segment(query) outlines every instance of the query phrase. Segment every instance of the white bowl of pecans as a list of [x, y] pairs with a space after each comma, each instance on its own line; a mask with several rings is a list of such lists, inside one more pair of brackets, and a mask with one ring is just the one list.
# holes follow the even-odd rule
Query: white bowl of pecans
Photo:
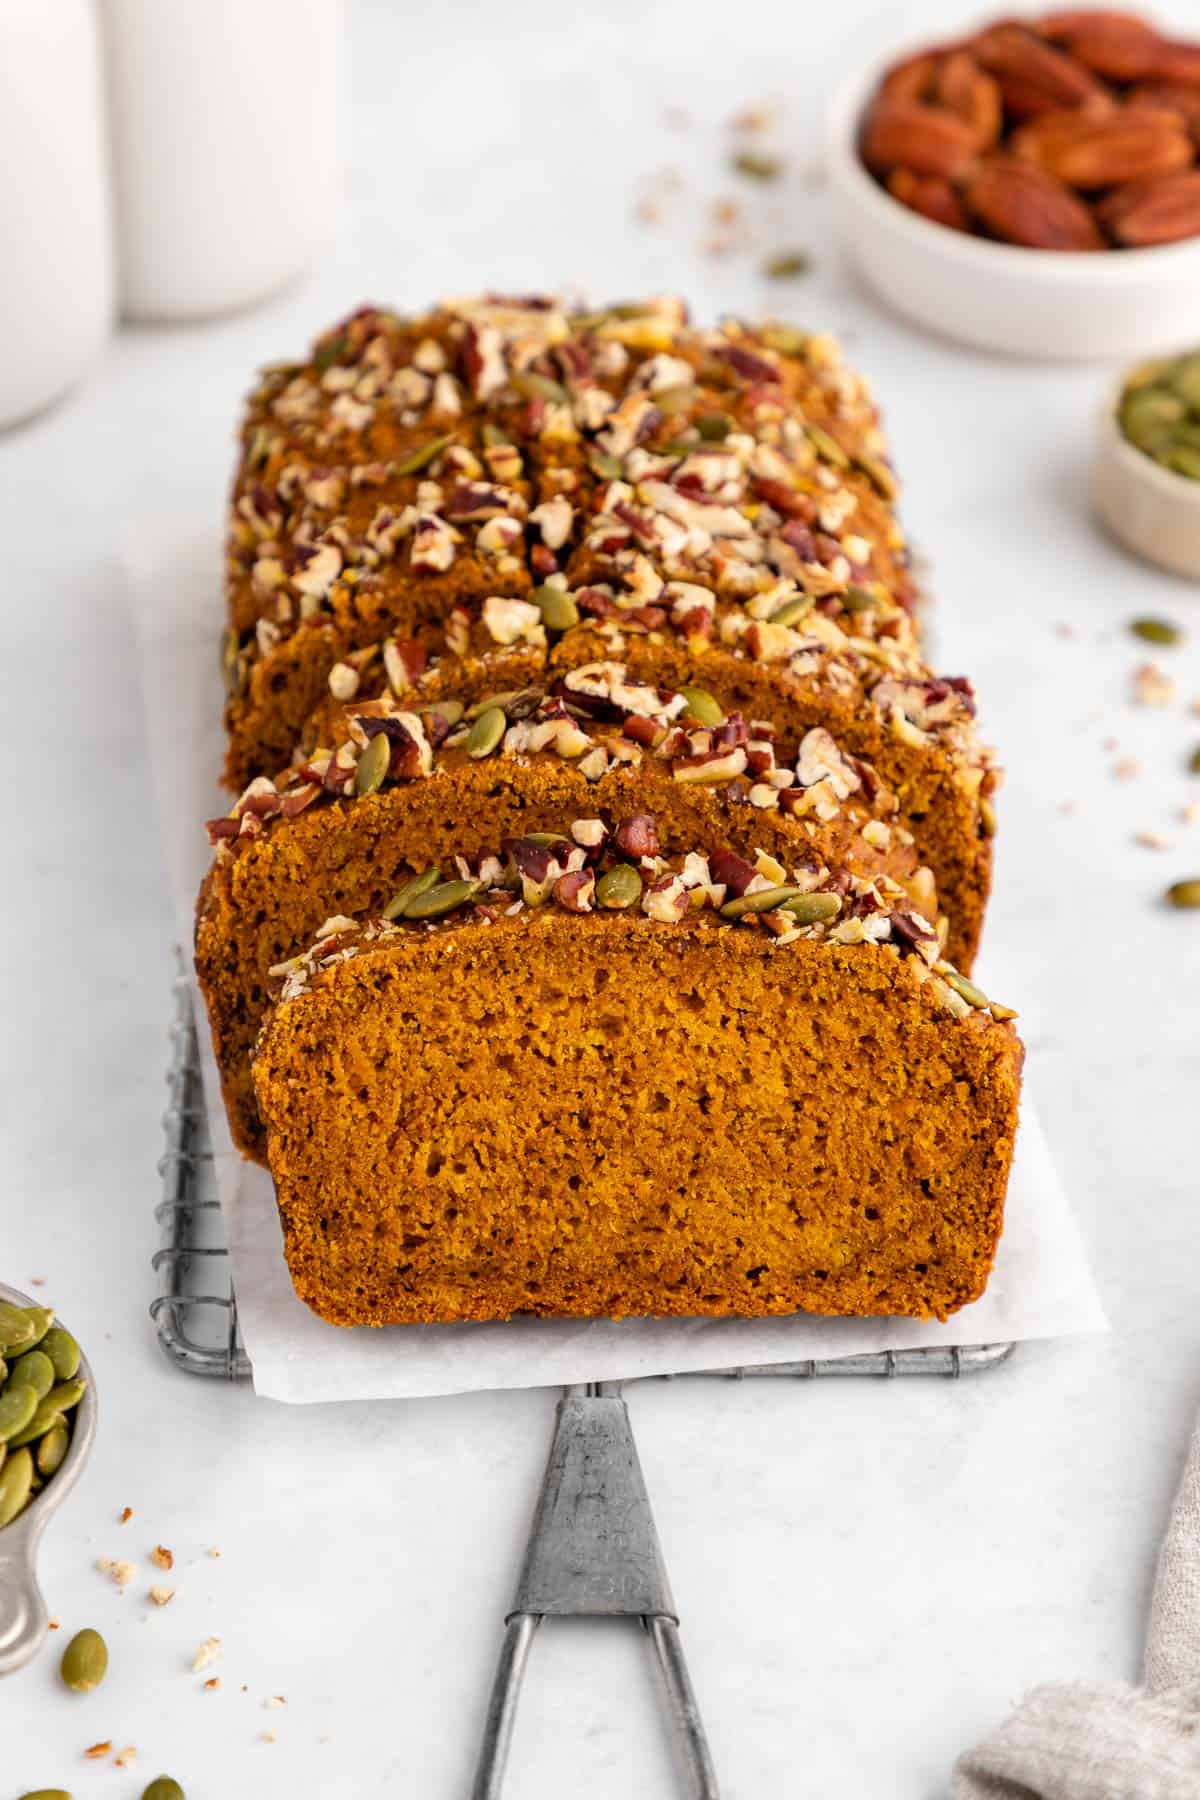
[[925, 328], [981, 347], [1043, 358], [1088, 358], [1168, 351], [1194, 339], [1200, 278], [1200, 44], [1180, 43], [1133, 14], [1089, 10], [1004, 20], [949, 43], [920, 46], [848, 79], [831, 107], [828, 146], [831, 182], [844, 236], [861, 273], [886, 302]]

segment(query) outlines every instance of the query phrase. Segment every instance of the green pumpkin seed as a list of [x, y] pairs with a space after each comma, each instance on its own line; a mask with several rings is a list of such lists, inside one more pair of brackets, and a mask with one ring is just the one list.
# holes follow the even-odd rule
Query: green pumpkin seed
[[392, 464], [392, 475], [400, 477], [416, 473], [424, 469], [454, 441], [455, 433], [451, 432], [431, 439], [404, 459]]
[[643, 881], [638, 871], [629, 864], [621, 863], [602, 874], [596, 883], [595, 898], [598, 907], [615, 910], [624, 910], [638, 903], [643, 890]]
[[177, 1781], [167, 1776], [158, 1776], [145, 1789], [140, 1800], [186, 1800], [184, 1790]]
[[2, 1388], [7, 1378], [8, 1372], [8, 1365], [2, 1357], [0, 1357], [0, 1388]]
[[1165, 897], [1169, 904], [1179, 909], [1191, 909], [1200, 908], [1200, 878], [1190, 878], [1176, 883], [1167, 889]]
[[248, 677], [246, 668], [240, 656], [240, 636], [236, 627], [230, 626], [222, 636], [220, 648], [220, 669], [227, 695], [231, 698], [238, 698], [245, 689]]
[[342, 332], [318, 347], [314, 353], [313, 360], [315, 368], [320, 372], [324, 372], [342, 357], [348, 345], [348, 336]]
[[751, 891], [726, 902], [720, 909], [722, 917], [732, 919], [778, 909], [786, 902], [804, 897], [802, 890], [792, 885], [779, 885]]
[[373, 736], [370, 742], [359, 758], [355, 774], [355, 792], [360, 797], [366, 796], [380, 789], [389, 769], [391, 757], [391, 741], [385, 732], [379, 732]]
[[44, 1788], [45, 1789], [31, 1790], [20, 1796], [18, 1800], [74, 1800], [69, 1790]]
[[698, 447], [698, 438], [690, 434], [672, 439], [658, 447], [658, 453], [666, 456], [685, 457], [693, 453]]
[[837, 468], [846, 469], [850, 468], [850, 459], [846, 452], [835, 438], [816, 424], [805, 422], [805, 429], [809, 439], [819, 458]]
[[23, 1429], [17, 1432], [9, 1439], [9, 1450], [15, 1450], [28, 1445], [34, 1445], [49, 1431], [61, 1425], [65, 1427], [66, 1421], [63, 1413], [46, 1399], [39, 1402], [32, 1419]]
[[1162, 646], [1174, 646], [1182, 642], [1185, 635], [1183, 631], [1168, 620], [1155, 617], [1140, 617], [1131, 621], [1129, 627], [1132, 634], [1145, 641]]
[[443, 916], [455, 910], [473, 896], [479, 890], [479, 882], [472, 880], [452, 880], [433, 887], [410, 901], [406, 908], [404, 916], [410, 919], [430, 919]]
[[456, 699], [447, 699], [430, 703], [424, 708], [425, 712], [436, 716], [443, 720], [451, 729], [463, 719], [465, 711], [464, 703]]
[[506, 731], [508, 722], [504, 710], [497, 705], [480, 714], [472, 725], [466, 739], [466, 751], [472, 758], [481, 759], [488, 757], [498, 748]]
[[29, 1309], [21, 1308], [6, 1302], [0, 1302], [0, 1352], [20, 1354], [21, 1350], [33, 1348], [38, 1336], [37, 1325]]
[[52, 1363], [56, 1377], [60, 1380], [68, 1380], [76, 1375], [80, 1365], [81, 1355], [78, 1344], [66, 1329], [56, 1324], [47, 1333], [40, 1346]]
[[1191, 773], [1196, 774], [1200, 774], [1200, 746], [1197, 746], [1193, 751], [1188, 761], [1188, 768]]
[[899, 490], [897, 479], [888, 465], [880, 459], [864, 452], [859, 452], [853, 457], [854, 466], [865, 474], [880, 496], [887, 501], [893, 501], [898, 497]]
[[801, 594], [793, 598], [785, 601], [771, 613], [769, 623], [781, 626], [792, 626], [804, 617], [813, 608], [815, 601], [813, 595]]
[[31, 1454], [27, 1448], [22, 1448], [8, 1455], [0, 1472], [0, 1527], [8, 1526], [23, 1509], [29, 1500], [34, 1476], [34, 1466]]
[[801, 249], [781, 252], [771, 256], [763, 263], [763, 273], [766, 278], [772, 280], [785, 280], [794, 279], [808, 274], [814, 265], [810, 255]]
[[982, 990], [968, 979], [955, 970], [946, 970], [943, 977], [947, 984], [963, 999], [971, 1006], [982, 1009], [989, 1006], [988, 998]]
[[729, 414], [722, 412], [709, 412], [699, 416], [693, 423], [701, 439], [707, 442], [719, 442], [724, 440], [734, 428], [735, 421]]
[[849, 584], [841, 598], [843, 608], [853, 615], [876, 609], [879, 604], [879, 596], [870, 589], [858, 584]]
[[382, 916], [385, 920], [391, 921], [404, 916], [409, 903], [430, 890], [441, 880], [440, 870], [435, 867], [431, 867], [411, 877], [383, 909]]
[[1171, 427], [1185, 417], [1185, 408], [1179, 397], [1171, 393], [1165, 387], [1149, 386], [1126, 395], [1121, 408], [1120, 421], [1124, 434], [1138, 448], [1149, 450], [1162, 440]]
[[87, 1384], [83, 1378], [78, 1377], [55, 1385], [45, 1397], [41, 1404], [54, 1407], [60, 1411], [66, 1411], [75, 1407], [83, 1397]]
[[54, 1385], [55, 1371], [50, 1358], [40, 1349], [33, 1349], [21, 1356], [14, 1364], [9, 1387], [26, 1386], [33, 1388], [39, 1400], [44, 1399]]
[[492, 448], [511, 445], [511, 440], [501, 427], [492, 421], [484, 421], [481, 430], [482, 441], [485, 446]]
[[747, 150], [740, 150], [731, 157], [731, 166], [737, 172], [751, 179], [768, 182], [778, 179], [783, 172], [784, 162], [782, 158], [767, 152]]
[[38, 1409], [40, 1402], [34, 1390], [29, 1387], [15, 1386], [10, 1383], [0, 1395], [0, 1439], [6, 1442], [25, 1431]]
[[60, 1675], [65, 1685], [76, 1692], [84, 1693], [93, 1691], [104, 1679], [108, 1666], [108, 1651], [103, 1637], [92, 1628], [85, 1628], [74, 1635], [63, 1652], [60, 1664]]
[[521, 834], [525, 840], [546, 847], [564, 846], [569, 850], [573, 847], [571, 840], [562, 833], [554, 832], [533, 831]]
[[531, 399], [539, 398], [558, 403], [565, 403], [568, 398], [567, 390], [556, 380], [538, 372], [530, 370], [514, 372], [510, 377], [510, 385], [522, 397]]
[[540, 608], [543, 623], [548, 629], [561, 632], [578, 625], [580, 617], [576, 601], [570, 593], [558, 586], [540, 586], [531, 593], [530, 598]]
[[511, 703], [519, 698], [524, 690], [510, 690], [506, 692], [488, 694], [477, 700], [467, 707], [464, 714], [465, 719], [469, 721], [476, 719], [484, 712], [493, 707], [499, 707], [507, 712]]
[[589, 457], [589, 465], [593, 472], [602, 480], [609, 481], [621, 479], [624, 473], [623, 463], [617, 458], [608, 453], [596, 451]]
[[687, 704], [687, 713], [701, 725], [707, 727], [715, 727], [724, 722], [725, 714], [718, 701], [707, 691], [699, 687], [685, 686], [679, 690]]
[[781, 354], [799, 356], [804, 355], [807, 349], [810, 334], [794, 326], [780, 322], [775, 322], [764, 327], [761, 334], [763, 342], [770, 348]]
[[1170, 388], [1191, 410], [1200, 411], [1200, 353], [1194, 352], [1177, 360], [1170, 366], [1168, 378]]
[[1160, 459], [1172, 471], [1190, 480], [1200, 480], [1200, 450], [1184, 444], [1178, 444], [1170, 447]]
[[44, 1479], [48, 1479], [57, 1472], [65, 1458], [69, 1445], [69, 1432], [65, 1422], [52, 1427], [41, 1439], [34, 1451], [35, 1466], [38, 1474]]
[[836, 894], [825, 892], [810, 892], [785, 903], [782, 910], [789, 914], [799, 925], [809, 925], [830, 922], [841, 911], [841, 898]]
[[685, 411], [693, 404], [697, 396], [697, 390], [693, 384], [680, 384], [663, 389], [652, 395], [653, 404], [662, 412], [669, 416]]

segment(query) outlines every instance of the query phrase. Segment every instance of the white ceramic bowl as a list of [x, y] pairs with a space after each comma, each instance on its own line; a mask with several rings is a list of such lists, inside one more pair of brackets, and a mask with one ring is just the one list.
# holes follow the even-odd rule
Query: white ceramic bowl
[[1193, 580], [1200, 580], [1200, 482], [1166, 469], [1132, 445], [1123, 435], [1116, 416], [1123, 381], [1112, 393], [1099, 419], [1091, 491], [1096, 512], [1105, 526], [1126, 548], [1155, 565]]
[[885, 69], [904, 54], [903, 48], [848, 80], [836, 94], [829, 113], [827, 146], [830, 180], [840, 226], [852, 259], [883, 301], [928, 330], [983, 348], [1052, 360], [1145, 356], [1181, 348], [1197, 338], [1197, 296], [1200, 292], [1200, 238], [1151, 249], [1078, 254], [1007, 246], [930, 222], [897, 202], [870, 175], [859, 158], [857, 142], [864, 111]]

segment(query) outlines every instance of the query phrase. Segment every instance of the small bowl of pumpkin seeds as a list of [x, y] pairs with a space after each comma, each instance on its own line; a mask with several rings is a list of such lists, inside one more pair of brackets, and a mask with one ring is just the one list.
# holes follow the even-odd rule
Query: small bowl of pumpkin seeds
[[43, 1643], [50, 1624], [36, 1576], [36, 1555], [42, 1532], [75, 1483], [89, 1453], [95, 1434], [96, 1400], [91, 1370], [74, 1337], [51, 1309], [0, 1282], [0, 1677], [24, 1666]]
[[1094, 501], [1100, 518], [1118, 540], [1141, 557], [1174, 573], [1200, 581], [1200, 348], [1144, 363], [1126, 372], [1103, 414], [1093, 476]]

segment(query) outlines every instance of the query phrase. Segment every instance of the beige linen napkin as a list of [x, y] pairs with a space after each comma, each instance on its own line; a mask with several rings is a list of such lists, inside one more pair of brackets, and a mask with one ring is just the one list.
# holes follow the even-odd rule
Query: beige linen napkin
[[1200, 1800], [1200, 1425], [1193, 1439], [1159, 1560], [1140, 1688], [1125, 1683], [1049, 1685], [1033, 1690], [1009, 1719], [954, 1766], [952, 1800]]

